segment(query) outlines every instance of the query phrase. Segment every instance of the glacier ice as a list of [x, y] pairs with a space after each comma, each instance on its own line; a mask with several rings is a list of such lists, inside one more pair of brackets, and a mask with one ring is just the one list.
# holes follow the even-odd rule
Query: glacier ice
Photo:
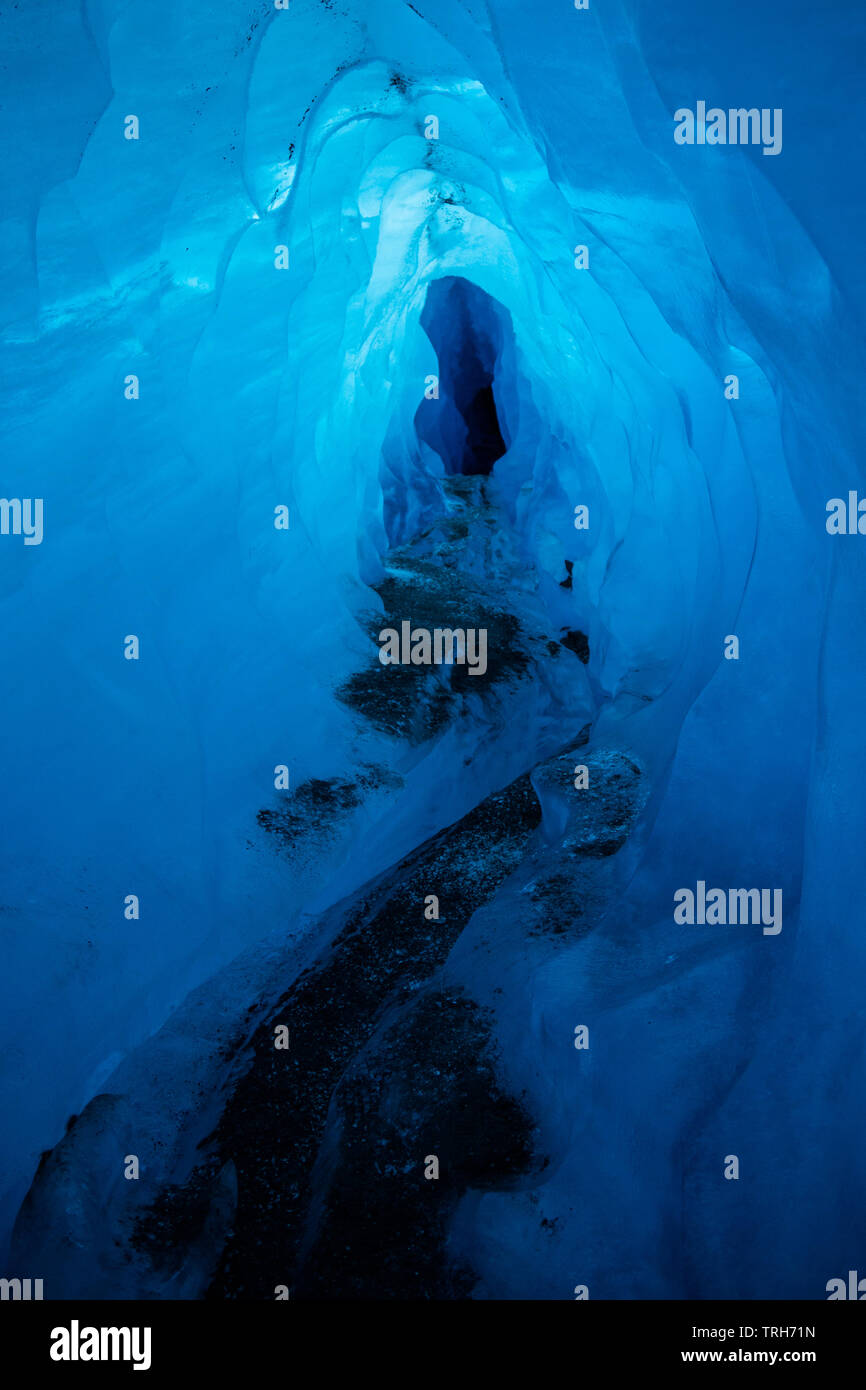
[[[803, 132], [813, 109], [754, 61], [761, 42], [743, 4], [709, 46], [684, 4], [519, 5], [510, 0], [438, 0], [436, 7], [357, 0], [209, 4], [99, 0], [74, 13], [36, 5], [0, 17], [17, 69], [7, 74], [3, 316], [4, 496], [44, 498], [43, 544], [3, 536], [5, 1056], [2, 1212], [13, 1266], [38, 1264], [48, 1296], [201, 1297], [214, 1277], [234, 1296], [223, 1247], [243, 1208], [245, 1151], [230, 1123], [192, 1197], [200, 1145], [244, 1094], [242, 1078], [285, 996], [315, 1017], [297, 982], [328, 960], [365, 961], [350, 930], [375, 929], [371, 895], [390, 903], [445, 843], [463, 882], [486, 864], [489, 880], [443, 934], [407, 936], [405, 978], [390, 959], [392, 919], [371, 958], [395, 990], [333, 1075], [321, 1064], [322, 1151], [299, 1156], [345, 1222], [354, 1194], [336, 1157], [353, 1103], [372, 1125], [417, 1094], [438, 1105], [419, 1039], [442, 1017], [488, 1081], [489, 1123], [517, 1134], [514, 1155], [479, 1156], [455, 1188], [444, 1232], [458, 1272], [440, 1296], [569, 1298], [578, 1283], [598, 1297], [823, 1297], [826, 1279], [863, 1261], [862, 800], [863, 566], [858, 539], [827, 536], [825, 504], [861, 483], [862, 295], [856, 234], [809, 201], [821, 180]], [[388, 619], [459, 611], [482, 613], [510, 657], [476, 693], [448, 671], [381, 690], [375, 636]], [[786, 112], [784, 154], [677, 147], [671, 112], [714, 85]], [[780, 887], [784, 931], [678, 927], [671, 894], [696, 882]], [[156, 1210], [169, 1230], [178, 1190], [192, 1203], [195, 1231], [174, 1262], [154, 1258]], [[355, 1275], [328, 1269], [327, 1221], [299, 1279], [312, 1297]], [[564, 773], [582, 762], [594, 793], [577, 814]], [[415, 1069], [386, 1079], [390, 1056], [402, 1046]], [[124, 1154], [140, 1155], [143, 1180], [124, 1182]], [[720, 1180], [728, 1153], [741, 1156], [742, 1180]], [[286, 765], [291, 791], [274, 793], [273, 768]], [[140, 637], [140, 660], [122, 659], [127, 634]], [[591, 1030], [586, 1056], [572, 1045], [578, 1025]]]

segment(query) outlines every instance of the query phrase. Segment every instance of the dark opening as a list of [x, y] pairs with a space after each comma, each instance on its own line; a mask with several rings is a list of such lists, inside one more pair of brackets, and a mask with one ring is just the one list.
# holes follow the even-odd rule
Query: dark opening
[[503, 314], [496, 302], [479, 287], [460, 277], [447, 277], [431, 283], [420, 321], [436, 352], [439, 365], [439, 409], [422, 408], [416, 417], [419, 436], [439, 454], [449, 474], [490, 474], [495, 463], [508, 450], [500, 426], [494, 393], [494, 377], [503, 342]]

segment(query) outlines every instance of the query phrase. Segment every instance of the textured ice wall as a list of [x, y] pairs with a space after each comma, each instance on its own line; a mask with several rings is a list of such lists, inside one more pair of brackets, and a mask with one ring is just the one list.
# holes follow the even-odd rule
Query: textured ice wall
[[[326, 695], [366, 654], [356, 619], [386, 544], [386, 493], [430, 489], [413, 424], [434, 355], [419, 320], [431, 280], [468, 277], [508, 311], [515, 340], [500, 393], [510, 448], [497, 471], [550, 610], [561, 618], [564, 559], [575, 562], [572, 615], [589, 634], [602, 735], [638, 750], [655, 776], [655, 835], [617, 923], [627, 963], [611, 966], [604, 937], [591, 944], [612, 987], [652, 998], [659, 979], [659, 932], [675, 965], [670, 893], [695, 879], [781, 883], [789, 916], [780, 942], [755, 941], [744, 960], [708, 950], [705, 988], [677, 1005], [727, 1048], [732, 1016], [744, 1019], [735, 1044], [758, 1078], [805, 1021], [815, 1039], [794, 1090], [845, 1067], [855, 983], [862, 970], [856, 821], [856, 701], [864, 670], [855, 617], [863, 575], [856, 541], [827, 539], [823, 504], [856, 484], [860, 427], [847, 386], [863, 363], [832, 274], [786, 203], [803, 216], [803, 186], [756, 151], [679, 149], [671, 139], [671, 109], [696, 98], [697, 46], [670, 44], [671, 21], [613, 4], [582, 13], [517, 5], [327, 5], [295, 0], [287, 14], [263, 4], [200, 5], [92, 5], [74, 17], [37, 5], [3, 15], [19, 48], [5, 254], [5, 495], [45, 497], [44, 545], [3, 551], [9, 833], [4, 844], [10, 991], [8, 1203], [20, 1198], [39, 1150], [189, 989], [274, 925], [338, 897], [409, 844], [466, 808], [432, 759], [406, 759], [407, 788], [393, 835], [362, 824], [314, 874], [293, 880], [246, 841], [280, 762], [300, 777], [346, 771], [360, 755], [351, 721]], [[702, 1092], [674, 1033], [670, 1065], [634, 1065], [634, 1021], [624, 1009], [606, 1068], [632, 1077], [635, 1112], [653, 1113], [652, 1086], [681, 1095], [641, 1189], [627, 1164], [609, 1198], [642, 1207], [663, 1182], [673, 1135], [693, 1130]], [[546, 1027], [569, 1035], [576, 990], [551, 981]], [[734, 41], [700, 77], [741, 95]], [[771, 1154], [787, 1103], [782, 1089], [754, 1141]], [[837, 1152], [853, 1184], [861, 1179], [855, 1134]], [[573, 1078], [552, 1071], [551, 1120]], [[729, 371], [740, 375], [741, 400], [725, 402], [720, 384]], [[741, 662], [721, 661], [724, 634], [740, 635]], [[141, 895], [141, 922], [123, 921], [123, 896]], [[123, 661], [125, 634], [141, 636], [142, 660]], [[574, 504], [590, 506], [590, 532], [573, 530]], [[289, 533], [272, 527], [277, 504], [291, 508]], [[835, 232], [834, 265], [848, 269], [849, 248]], [[139, 115], [141, 139], [122, 138], [127, 114]], [[733, 1095], [730, 1112], [753, 1116], [755, 1101]], [[140, 400], [123, 398], [127, 374], [140, 377]], [[645, 1264], [651, 1266], [658, 1232], [647, 1224]], [[574, 268], [575, 246], [589, 247], [589, 269]], [[424, 137], [427, 115], [438, 117], [439, 140]]]

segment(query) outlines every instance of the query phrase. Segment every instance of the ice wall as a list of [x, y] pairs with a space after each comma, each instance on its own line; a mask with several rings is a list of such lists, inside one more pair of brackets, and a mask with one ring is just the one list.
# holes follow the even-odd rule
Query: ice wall
[[[581, 1173], [601, 1211], [623, 1203], [634, 1215], [611, 1296], [644, 1290], [668, 1216], [654, 1201], [684, 1132], [714, 1152], [752, 1134], [761, 1179], [747, 1189], [729, 1260], [741, 1259], [749, 1211], [766, 1210], [791, 1108], [808, 1087], [810, 1133], [830, 1122], [815, 1094], [820, 1076], [847, 1075], [862, 958], [858, 857], [856, 700], [864, 669], [856, 616], [863, 578], [857, 539], [826, 536], [824, 503], [858, 485], [861, 423], [852, 396], [863, 355], [839, 284], [857, 286], [852, 243], [803, 219], [810, 166], [797, 164], [795, 118], [782, 157], [674, 145], [671, 111], [717, 89], [765, 107], [795, 100], [720, 36], [713, 65], [682, 7], [659, 20], [643, 5], [464, 4], [258, 3], [136, 5], [105, 0], [59, 18], [46, 3], [3, 14], [12, 50], [4, 269], [4, 495], [45, 498], [45, 540], [38, 548], [3, 542], [4, 717], [7, 821], [3, 870], [9, 998], [3, 1108], [13, 1116], [3, 1162], [6, 1218], [13, 1216], [43, 1147], [193, 987], [282, 922], [290, 933], [531, 762], [532, 746], [489, 757], [470, 786], [456, 786], [440, 750], [394, 750], [364, 736], [331, 692], [370, 655], [359, 621], [387, 549], [435, 508], [444, 469], [417, 421], [436, 356], [422, 320], [431, 284], [460, 276], [492, 298], [509, 328], [494, 387], [508, 452], [495, 468], [500, 493], [551, 622], [588, 633], [598, 739], [636, 752], [652, 778], [645, 857], [606, 928], [537, 985], [546, 1033], [569, 1037], [586, 980], [608, 982], [585, 1003], [612, 1017], [590, 1133], [603, 1137], [624, 1105], [643, 1127], [659, 1106], [673, 1106], [635, 1183], [633, 1165], [581, 1131], [553, 1187], [563, 1208]], [[394, 760], [404, 789], [359, 815], [313, 867], [294, 873], [263, 847], [254, 826], [281, 763], [293, 777], [345, 774], [365, 758]], [[729, 946], [675, 936], [671, 892], [697, 879], [780, 884], [787, 909], [783, 937]], [[513, 1231], [522, 1279], [559, 1286], [569, 1271], [527, 1256], [498, 1196], [485, 1198], [478, 1218]], [[697, 1079], [713, 1071], [713, 1049], [727, 1049], [728, 1107], [706, 1116]], [[635, 1008], [681, 1020], [637, 1065]], [[844, 1264], [836, 1223], [823, 1208], [813, 1214], [814, 1258]], [[827, 1186], [862, 1179], [862, 1135], [849, 1133]], [[794, 1048], [802, 1026], [813, 1041], [803, 1068], [776, 1086], [773, 1058]], [[574, 1074], [551, 1063], [548, 1126], [557, 1127]], [[515, 1032], [508, 1052], [515, 1081], [537, 1066]], [[655, 1285], [673, 1297], [700, 1276], [677, 1267]], [[681, 1046], [686, 1024], [703, 1035], [695, 1059]], [[740, 637], [740, 662], [722, 659], [726, 634]], [[140, 896], [141, 920], [124, 920], [125, 895]], [[124, 660], [126, 634], [140, 636], [141, 660]], [[503, 1289], [500, 1234], [489, 1289]], [[727, 374], [739, 375], [740, 399], [724, 399]], [[590, 529], [574, 529], [575, 506], [589, 507]]]

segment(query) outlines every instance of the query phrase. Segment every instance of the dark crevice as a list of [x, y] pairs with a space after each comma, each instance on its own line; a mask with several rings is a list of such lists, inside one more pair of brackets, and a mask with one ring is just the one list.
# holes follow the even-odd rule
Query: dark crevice
[[508, 451], [497, 409], [494, 387], [506, 331], [511, 332], [509, 316], [484, 290], [460, 277], [446, 277], [431, 284], [420, 322], [436, 352], [439, 365], [439, 388], [438, 411], [422, 410], [417, 419], [418, 436], [439, 454], [448, 473], [489, 475], [496, 461]]

